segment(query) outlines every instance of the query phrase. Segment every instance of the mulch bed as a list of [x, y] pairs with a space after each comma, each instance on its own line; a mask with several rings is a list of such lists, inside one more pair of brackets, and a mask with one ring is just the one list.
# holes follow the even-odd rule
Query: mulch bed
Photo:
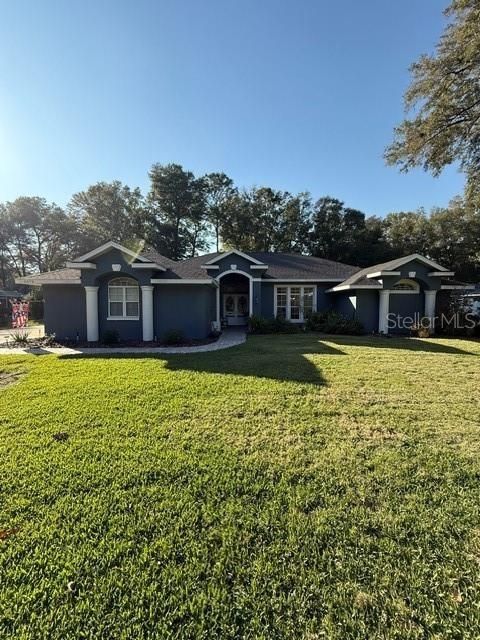
[[206, 345], [216, 342], [219, 337], [212, 337], [201, 340], [188, 340], [173, 344], [159, 341], [144, 342], [142, 341], [121, 341], [110, 344], [99, 342], [95, 343], [91, 342], [67, 340], [63, 341], [49, 339], [48, 342], [42, 338], [29, 340], [27, 344], [17, 343], [12, 342], [0, 344], [0, 349], [17, 348], [33, 349], [38, 348], [53, 347], [86, 348], [90, 347], [101, 348], [121, 348], [142, 347], [146, 348], [165, 347], [192, 347]]

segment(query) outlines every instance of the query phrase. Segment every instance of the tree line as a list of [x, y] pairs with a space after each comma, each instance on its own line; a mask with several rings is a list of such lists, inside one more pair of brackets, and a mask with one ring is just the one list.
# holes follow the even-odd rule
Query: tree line
[[480, 214], [458, 197], [445, 208], [435, 208], [428, 215], [424, 210], [393, 212], [384, 217], [368, 216], [360, 210], [348, 207], [339, 199], [328, 196], [315, 199], [307, 192], [293, 194], [268, 187], [241, 189], [224, 173], [212, 173], [199, 177], [177, 164], [154, 164], [149, 172], [150, 188], [147, 194], [116, 181], [97, 183], [74, 195], [64, 209], [39, 197], [19, 197], [14, 201], [0, 204], [0, 283], [2, 287], [12, 287], [15, 277], [60, 268], [68, 260], [110, 240], [138, 249], [145, 245], [174, 260], [180, 260], [212, 250], [235, 248], [246, 251], [274, 251], [313, 255], [362, 267], [412, 253], [421, 253], [456, 271], [458, 277], [468, 280], [480, 279]]

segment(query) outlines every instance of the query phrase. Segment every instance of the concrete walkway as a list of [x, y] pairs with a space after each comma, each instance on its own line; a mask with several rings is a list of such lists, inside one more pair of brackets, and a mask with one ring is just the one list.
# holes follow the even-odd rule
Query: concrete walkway
[[242, 344], [246, 341], [246, 330], [243, 328], [231, 328], [224, 331], [217, 341], [204, 345], [188, 347], [84, 347], [80, 348], [64, 347], [57, 347], [19, 348], [17, 347], [0, 349], [0, 357], [4, 355], [44, 355], [48, 354], [61, 355], [79, 355], [100, 354], [104, 355], [117, 354], [190, 354], [215, 351], [225, 349]]

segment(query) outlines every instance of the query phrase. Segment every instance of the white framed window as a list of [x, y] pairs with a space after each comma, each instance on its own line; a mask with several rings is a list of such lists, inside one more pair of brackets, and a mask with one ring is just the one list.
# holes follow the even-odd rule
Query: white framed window
[[137, 282], [132, 278], [121, 277], [123, 278], [115, 278], [110, 281], [108, 287], [108, 320], [139, 320], [139, 287]]
[[392, 292], [397, 293], [419, 293], [420, 288], [418, 283], [410, 279], [400, 279], [392, 288]]
[[274, 293], [274, 313], [275, 317], [286, 319], [292, 322], [304, 322], [316, 309], [316, 294], [317, 296], [316, 286], [288, 285], [276, 285]]

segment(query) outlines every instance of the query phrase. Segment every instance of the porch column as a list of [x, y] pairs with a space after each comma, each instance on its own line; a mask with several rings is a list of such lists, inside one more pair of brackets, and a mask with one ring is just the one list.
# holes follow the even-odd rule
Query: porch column
[[142, 336], [144, 342], [152, 341], [154, 336], [153, 325], [153, 291], [154, 287], [150, 285], [141, 286], [142, 296]]
[[98, 286], [85, 286], [86, 298], [86, 313], [87, 335], [87, 341], [92, 342], [97, 342], [99, 338], [98, 317]]
[[429, 324], [430, 332], [433, 333], [435, 332], [435, 320], [436, 298], [437, 290], [424, 290], [425, 298], [425, 307], [424, 316], [429, 319]]
[[388, 334], [388, 324], [389, 304], [389, 300], [390, 290], [379, 290], [379, 314], [378, 329], [379, 333]]
[[221, 327], [221, 308], [220, 310], [221, 303], [221, 299], [220, 284], [221, 283], [217, 282], [216, 291], [216, 322], [217, 330], [220, 331]]

